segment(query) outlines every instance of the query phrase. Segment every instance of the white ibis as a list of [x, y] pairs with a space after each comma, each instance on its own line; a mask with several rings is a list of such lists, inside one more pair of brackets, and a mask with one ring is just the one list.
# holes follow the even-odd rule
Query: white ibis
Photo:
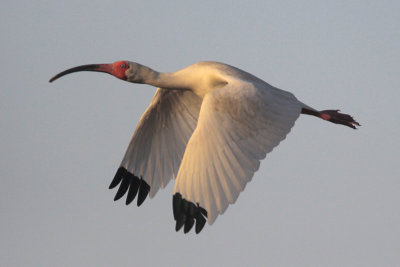
[[336, 110], [328, 110], [318, 111], [301, 102], [291, 93], [274, 87], [251, 74], [230, 65], [214, 62], [200, 62], [175, 72], [167, 73], [158, 72], [137, 63], [126, 61], [118, 61], [111, 64], [95, 64], [78, 66], [59, 73], [50, 80], [51, 82], [67, 74], [80, 71], [94, 71], [108, 73], [118, 78], [129, 82], [149, 84], [158, 88], [149, 106], [140, 119], [120, 166], [109, 188], [119, 187], [114, 200], [118, 200], [127, 192], [126, 204], [130, 204], [138, 193], [137, 205], [140, 206], [149, 193], [151, 198], [172, 179], [176, 177], [173, 195], [173, 211], [177, 231], [183, 227], [186, 234], [196, 223], [195, 232], [200, 233], [207, 219], [210, 225], [234, 202], [258, 169], [261, 160], [286, 137], [300, 114], [312, 115], [327, 121], [356, 129], [359, 124], [349, 115], [340, 113]]

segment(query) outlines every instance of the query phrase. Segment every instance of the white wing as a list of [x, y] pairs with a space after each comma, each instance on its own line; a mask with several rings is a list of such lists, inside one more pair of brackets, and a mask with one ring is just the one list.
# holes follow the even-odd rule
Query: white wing
[[275, 88], [265, 83], [254, 82], [259, 86], [241, 80], [237, 80], [221, 88], [207, 94], [203, 100], [200, 112], [198, 124], [189, 141], [175, 183], [173, 204], [175, 221], [177, 221], [176, 230], [179, 230], [185, 224], [184, 231], [189, 231], [196, 219], [196, 232], [200, 232], [205, 223], [204, 215], [208, 218], [209, 224], [213, 223], [218, 215], [223, 213], [229, 205], [235, 202], [239, 194], [245, 187], [259, 167], [260, 160], [286, 137], [301, 111], [301, 103], [290, 93]]
[[126, 202], [128, 204], [133, 200], [138, 192], [138, 206], [142, 203], [148, 194], [152, 197], [156, 194], [160, 187], [164, 188], [171, 179], [175, 178], [188, 141], [196, 126], [202, 99], [190, 91], [174, 90], [167, 90], [159, 88], [156, 92], [149, 106], [141, 118], [138, 124], [128, 147], [125, 155], [110, 188], [117, 186], [121, 182], [119, 189], [115, 197], [115, 200], [119, 199], [128, 191]]

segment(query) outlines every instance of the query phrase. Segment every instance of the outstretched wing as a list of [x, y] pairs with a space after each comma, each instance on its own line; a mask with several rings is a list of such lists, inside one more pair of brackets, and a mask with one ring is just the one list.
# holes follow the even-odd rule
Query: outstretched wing
[[260, 160], [286, 137], [301, 112], [301, 103], [290, 93], [271, 87], [267, 84], [261, 84], [257, 88], [253, 84], [240, 80], [227, 85], [206, 95], [201, 106], [198, 124], [189, 141], [175, 182], [173, 202], [174, 215], [177, 232], [184, 224], [184, 233], [188, 232], [196, 222], [196, 233], [200, 232], [208, 218], [209, 225], [213, 223], [218, 215], [223, 213], [229, 205], [235, 202], [239, 194], [245, 187], [259, 167]]
[[186, 145], [196, 126], [202, 99], [190, 91], [176, 90], [167, 90], [160, 88], [156, 92], [151, 103], [141, 118], [138, 124], [119, 168], [110, 186], [110, 189], [120, 184], [115, 200], [119, 199], [128, 191], [126, 204], [130, 203], [138, 192], [138, 206], [144, 201], [148, 193], [152, 197], [156, 194], [160, 187], [164, 188], [172, 178], [175, 178], [185, 150]]

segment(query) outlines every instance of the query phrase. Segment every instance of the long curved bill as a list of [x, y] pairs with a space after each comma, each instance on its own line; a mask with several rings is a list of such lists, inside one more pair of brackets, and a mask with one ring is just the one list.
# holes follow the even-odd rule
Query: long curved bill
[[49, 80], [49, 82], [52, 82], [57, 79], [65, 75], [76, 72], [84, 71], [88, 71], [103, 72], [111, 74], [112, 69], [112, 65], [110, 64], [90, 64], [86, 65], [83, 65], [71, 68], [64, 71], [56, 75]]

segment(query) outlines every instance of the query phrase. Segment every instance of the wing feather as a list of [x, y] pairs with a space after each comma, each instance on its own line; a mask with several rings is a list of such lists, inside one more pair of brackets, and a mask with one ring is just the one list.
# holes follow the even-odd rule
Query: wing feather
[[267, 84], [247, 83], [241, 80], [236, 83], [232, 82], [225, 86], [209, 93], [204, 97], [199, 116], [198, 124], [187, 145], [177, 177], [173, 192], [185, 201], [191, 202], [206, 210], [209, 224], [213, 223], [218, 215], [223, 213], [229, 205], [235, 202], [239, 194], [257, 171], [261, 160], [286, 137], [301, 112], [301, 103], [290, 93], [276, 89], [272, 87], [266, 88]]
[[[167, 90], [158, 88], [149, 106], [142, 116], [134, 133], [121, 164], [120, 169], [123, 168], [129, 173], [139, 178], [147, 184], [150, 188], [149, 196], [153, 197], [160, 188], [164, 188], [170, 180], [176, 177], [185, 149], [186, 145], [196, 126], [202, 99], [190, 91], [176, 90]], [[118, 178], [124, 181], [128, 178]], [[129, 182], [126, 180], [124, 186]]]

